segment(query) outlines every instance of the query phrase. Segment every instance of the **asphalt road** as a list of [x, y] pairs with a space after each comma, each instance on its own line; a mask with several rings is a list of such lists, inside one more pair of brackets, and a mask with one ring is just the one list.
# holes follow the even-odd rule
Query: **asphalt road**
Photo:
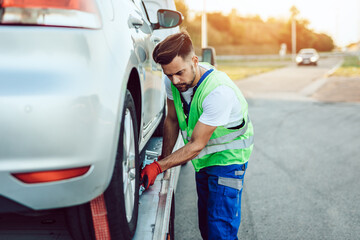
[[[319, 63], [319, 67], [300, 67], [292, 66], [248, 79], [238, 84], [248, 97], [249, 108], [255, 131], [255, 147], [246, 173], [242, 204], [242, 221], [238, 235], [239, 239], [359, 239], [360, 231], [360, 153], [358, 136], [360, 132], [360, 103], [322, 103], [308, 97], [318, 89], [322, 78], [338, 63], [340, 59], [325, 59]], [[182, 168], [176, 195], [175, 236], [177, 240], [186, 239], [201, 239], [197, 224], [197, 201], [193, 166], [189, 163]]]
[[306, 100], [311, 94], [317, 90], [324, 84], [329, 71], [333, 71], [335, 67], [339, 66], [342, 62], [342, 58], [324, 58], [319, 61], [318, 66], [298, 66], [295, 64], [289, 65], [288, 67], [282, 68], [259, 75], [256, 75], [240, 81], [235, 81], [243, 93], [245, 97], [250, 98], [278, 99], [289, 100]]

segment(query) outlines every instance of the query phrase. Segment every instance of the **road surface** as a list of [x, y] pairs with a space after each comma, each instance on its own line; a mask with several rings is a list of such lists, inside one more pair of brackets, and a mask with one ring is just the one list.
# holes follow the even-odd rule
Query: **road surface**
[[[245, 178], [242, 206], [242, 222], [238, 235], [239, 239], [293, 239], [359, 239], [360, 231], [360, 173], [360, 139], [360, 103], [321, 102], [310, 97], [326, 84], [326, 74], [339, 63], [339, 59], [329, 58], [320, 60], [318, 67], [292, 66], [236, 82], [248, 99], [250, 115], [254, 124], [255, 136], [255, 145]], [[176, 204], [175, 235], [177, 240], [188, 239], [201, 239], [197, 224], [197, 201], [193, 166], [189, 163], [182, 168], [176, 195]]]
[[321, 87], [329, 72], [333, 70], [342, 63], [342, 58], [326, 58], [319, 61], [318, 66], [298, 66], [295, 64], [290, 65], [287, 67], [279, 69], [259, 75], [253, 76], [241, 81], [236, 81], [237, 84], [242, 91], [245, 97], [250, 98], [284, 99], [287, 100], [308, 100], [309, 95], [310, 95]]

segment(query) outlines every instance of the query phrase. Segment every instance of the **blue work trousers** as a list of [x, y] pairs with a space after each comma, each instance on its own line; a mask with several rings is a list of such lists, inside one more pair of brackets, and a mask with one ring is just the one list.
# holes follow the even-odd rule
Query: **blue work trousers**
[[237, 239], [237, 233], [240, 225], [241, 217], [241, 199], [242, 189], [247, 163], [238, 165], [218, 166], [205, 167], [196, 173], [196, 182], [198, 198], [198, 209], [199, 227], [203, 240], [233, 240]]

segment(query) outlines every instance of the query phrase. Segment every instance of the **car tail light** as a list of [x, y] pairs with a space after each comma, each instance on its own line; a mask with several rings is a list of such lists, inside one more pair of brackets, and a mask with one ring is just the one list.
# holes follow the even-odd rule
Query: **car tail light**
[[0, 24], [31, 25], [58, 26], [89, 28], [101, 28], [101, 22], [96, 3], [94, 0], [0, 0]]
[[31, 184], [36, 183], [41, 183], [57, 181], [73, 178], [81, 176], [85, 174], [89, 171], [90, 167], [91, 166], [88, 166], [84, 167], [76, 168], [60, 170], [42, 171], [35, 172], [17, 173], [13, 173], [12, 175], [19, 180], [25, 183]]

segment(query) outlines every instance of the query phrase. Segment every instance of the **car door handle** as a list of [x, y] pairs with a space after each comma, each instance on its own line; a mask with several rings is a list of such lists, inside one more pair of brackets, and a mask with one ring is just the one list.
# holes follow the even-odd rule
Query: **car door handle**
[[141, 18], [133, 16], [134, 15], [130, 15], [129, 20], [130, 24], [137, 29], [141, 27], [144, 23], [144, 22]]
[[153, 35], [154, 36], [151, 36], [150, 40], [154, 43], [156, 44], [160, 42], [162, 40], [158, 37]]

